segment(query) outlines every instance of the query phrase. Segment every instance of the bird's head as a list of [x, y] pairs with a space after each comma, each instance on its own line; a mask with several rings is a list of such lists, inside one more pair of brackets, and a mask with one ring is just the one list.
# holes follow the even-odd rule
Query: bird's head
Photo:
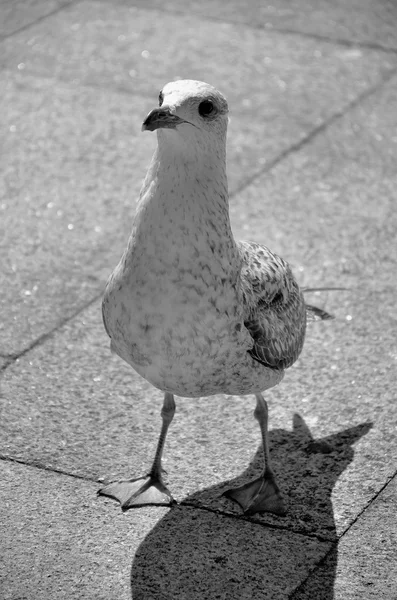
[[159, 107], [152, 110], [142, 124], [142, 131], [152, 131], [157, 130], [159, 141], [163, 140], [167, 144], [175, 143], [182, 148], [191, 145], [194, 141], [200, 145], [207, 148], [212, 145], [219, 146], [225, 146], [228, 120], [228, 107], [227, 102], [223, 95], [211, 85], [203, 82], [191, 80], [178, 80], [165, 85], [159, 95]]

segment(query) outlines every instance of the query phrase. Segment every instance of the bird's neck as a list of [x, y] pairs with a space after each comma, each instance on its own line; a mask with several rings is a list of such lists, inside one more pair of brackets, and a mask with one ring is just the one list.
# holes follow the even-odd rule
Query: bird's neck
[[158, 147], [154, 155], [142, 189], [135, 222], [136, 234], [140, 231], [150, 230], [154, 236], [157, 230], [174, 230], [175, 235], [182, 234], [186, 236], [207, 237], [210, 230], [212, 236], [232, 239], [229, 214], [225, 151], [202, 153], [193, 155], [169, 144], [167, 148]]

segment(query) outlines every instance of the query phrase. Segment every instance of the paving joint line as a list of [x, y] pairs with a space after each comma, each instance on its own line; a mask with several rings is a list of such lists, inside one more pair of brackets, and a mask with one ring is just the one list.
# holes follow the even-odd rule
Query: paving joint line
[[391, 481], [397, 477], [397, 469], [394, 474], [390, 477], [361, 510], [352, 521], [335, 541], [333, 541], [331, 547], [302, 582], [297, 586], [293, 592], [289, 595], [288, 600], [293, 600], [296, 595], [302, 590], [304, 586], [312, 577], [325, 563], [328, 557], [334, 550], [338, 546], [340, 542], [361, 517], [391, 482]]
[[[385, 46], [376, 42], [364, 42], [357, 40], [351, 40], [343, 38], [334, 38], [324, 35], [288, 28], [271, 26], [269, 27], [264, 24], [248, 23], [244, 21], [238, 21], [231, 19], [226, 19], [219, 17], [211, 17], [211, 19], [200, 13], [194, 13], [194, 16], [204, 21], [218, 22], [260, 31], [272, 32], [303, 37], [331, 44], [347, 47], [362, 48], [362, 49], [379, 51], [384, 53], [397, 55], [397, 48], [389, 46]], [[83, 0], [69, 0], [54, 9], [10, 33], [0, 34], [0, 43], [5, 40], [37, 24], [69, 7], [83, 2]], [[176, 15], [193, 16], [187, 12], [155, 7], [146, 7], [134, 6], [139, 10], [150, 11]], [[130, 5], [122, 0], [119, 4], [127, 7]], [[95, 0], [99, 4], [106, 4], [105, 0]]]
[[343, 531], [338, 540], [339, 542], [343, 538], [350, 529], [371, 506], [375, 502], [379, 496], [386, 488], [391, 482], [391, 481], [397, 477], [397, 469], [372, 497], [352, 521], [348, 527]]
[[67, 476], [73, 478], [89, 482], [100, 483], [96, 479], [77, 474], [72, 473], [53, 467], [48, 466], [38, 461], [33, 461], [31, 462], [0, 453], [0, 460], [5, 462], [9, 462], [14, 463], [33, 468], [43, 471], [55, 473], [59, 475]]
[[64, 9], [70, 6], [78, 3], [83, 0], [65, 0], [65, 2], [56, 8], [44, 15], [38, 17], [34, 21], [27, 23], [19, 28], [10, 33], [0, 34], [0, 45], [3, 40], [8, 39], [17, 34], [18, 34], [43, 21], [47, 18], [52, 16], [60, 12]]
[[267, 523], [255, 518], [248, 518], [243, 514], [231, 514], [220, 509], [216, 509], [205, 506], [202, 506], [188, 500], [183, 500], [177, 505], [201, 510], [209, 512], [233, 519], [275, 530], [280, 531], [288, 532], [308, 538], [317, 540], [321, 542], [331, 543], [335, 540], [319, 535], [299, 530], [285, 525], [273, 523]]
[[[58, 75], [54, 76], [46, 73], [42, 73], [33, 70], [25, 73], [33, 79], [34, 79], [63, 84], [71, 89], [78, 90], [85, 88], [92, 90], [102, 90], [106, 95], [110, 94], [136, 97], [138, 98], [152, 100], [156, 103], [157, 101], [157, 96], [151, 92], [147, 92], [139, 90], [136, 91], [116, 84], [113, 88], [106, 87], [105, 85], [94, 82], [96, 81], [84, 82], [78, 80], [78, 84], [73, 82], [78, 79], [68, 79]], [[7, 72], [12, 76], [15, 72], [7, 66], [2, 73]], [[76, 0], [79, 2], [82, 0]], [[1, 44], [1, 38], [0, 40], [0, 46]]]
[[[340, 110], [333, 114], [320, 124], [312, 129], [298, 141], [289, 146], [257, 171], [238, 185], [228, 195], [230, 200], [248, 187], [261, 176], [269, 172], [283, 160], [292, 154], [299, 151], [335, 122], [344, 116], [351, 110], [382, 88], [397, 72], [397, 66], [387, 72], [380, 81], [355, 98]], [[116, 95], [120, 94], [149, 100], [151, 96], [148, 92], [137, 92], [121, 87], [116, 86], [110, 92]], [[63, 84], [71, 86], [72, 81], [58, 77], [55, 78], [49, 75], [32, 72], [30, 76], [36, 79], [55, 80]], [[89, 89], [100, 90], [109, 93], [108, 89], [93, 82], [89, 83], [81, 83], [81, 87]], [[4, 359], [9, 357], [2, 354]], [[83, 0], [76, 0], [77, 3]], [[101, 2], [104, 0], [96, 0]]]
[[312, 577], [326, 562], [328, 558], [337, 547], [340, 540], [335, 540], [331, 545], [329, 549], [309, 573], [304, 580], [300, 582], [292, 592], [288, 595], [288, 600], [293, 600], [296, 596], [304, 587], [307, 583]]
[[43, 344], [66, 324], [75, 318], [81, 313], [101, 298], [103, 291], [101, 291], [80, 306], [80, 307], [67, 317], [59, 321], [51, 330], [44, 333], [31, 342], [27, 347], [20, 351], [6, 356], [1, 357], [5, 359], [10, 361], [0, 368], [0, 373], [6, 369], [11, 364], [28, 353], [35, 348]]
[[[140, 10], [156, 12], [180, 16], [181, 15], [188, 17], [196, 17], [204, 21], [214, 22], [214, 21], [226, 24], [241, 26], [248, 29], [262, 30], [268, 33], [274, 32], [279, 33], [284, 33], [313, 39], [326, 42], [332, 44], [365, 49], [382, 51], [386, 53], [397, 54], [397, 48], [382, 45], [375, 42], [364, 42], [357, 40], [350, 40], [343, 38], [334, 38], [324, 35], [287, 28], [272, 26], [266, 26], [266, 24], [258, 24], [254, 22], [247, 22], [213, 16], [210, 18], [203, 14], [198, 12], [193, 12], [193, 14], [183, 11], [161, 7], [153, 6], [133, 6], [127, 1], [123, 0], [119, 0], [118, 5], [133, 8]], [[100, 4], [107, 4], [106, 0], [94, 0]]]
[[369, 88], [359, 95], [338, 111], [333, 114], [320, 124], [310, 131], [297, 142], [294, 143], [284, 150], [279, 153], [278, 155], [236, 187], [234, 191], [229, 194], [230, 199], [236, 196], [248, 187], [261, 176], [270, 171], [286, 158], [299, 151], [319, 135], [325, 131], [338, 120], [342, 118], [361, 103], [378, 91], [396, 75], [397, 71], [396, 67], [385, 74], [381, 80], [375, 85]]
[[[258, 519], [252, 518], [248, 519], [245, 515], [232, 514], [219, 509], [214, 509], [209, 507], [198, 505], [192, 502], [184, 500], [178, 502], [174, 501], [169, 507], [171, 510], [179, 507], [204, 511], [219, 515], [231, 519], [241, 521], [274, 530], [288, 532], [308, 538], [317, 540], [323, 543], [332, 543], [332, 540], [323, 536], [298, 530], [287, 526], [263, 522]], [[0, 460], [4, 462], [15, 463], [28, 467], [37, 469], [41, 471], [52, 473], [83, 481], [101, 485], [102, 482], [95, 478], [68, 472], [64, 470], [46, 465], [38, 461], [28, 461], [0, 453]], [[150, 504], [150, 506], [164, 506], [160, 504]]]
[[376, 42], [363, 42], [356, 40], [350, 40], [342, 38], [334, 38], [324, 35], [308, 32], [300, 31], [292, 29], [279, 27], [281, 28], [274, 27], [268, 28], [265, 26], [261, 26], [253, 24], [253, 28], [263, 29], [269, 32], [275, 31], [281, 33], [287, 33], [287, 34], [310, 38], [315, 40], [350, 48], [356, 48], [370, 50], [376, 50], [390, 54], [397, 54], [397, 47], [395, 48], [381, 45]]

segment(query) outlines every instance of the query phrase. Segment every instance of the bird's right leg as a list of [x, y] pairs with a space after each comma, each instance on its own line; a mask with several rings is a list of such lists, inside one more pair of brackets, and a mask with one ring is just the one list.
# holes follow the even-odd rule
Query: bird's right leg
[[124, 480], [111, 483], [98, 491], [98, 495], [102, 495], [111, 497], [119, 501], [124, 512], [130, 508], [145, 505], [169, 505], [173, 503], [173, 497], [163, 482], [161, 474], [163, 470], [161, 462], [166, 437], [169, 426], [173, 419], [175, 411], [175, 403], [173, 394], [166, 392], [161, 413], [162, 419], [162, 426], [153, 463], [151, 469], [146, 477], [136, 479]]
[[252, 481], [237, 488], [229, 489], [223, 494], [239, 503], [245, 514], [250, 515], [259, 512], [270, 512], [279, 515], [285, 515], [286, 511], [284, 503], [272, 469], [270, 463], [270, 458], [268, 438], [268, 407], [266, 402], [262, 395], [258, 393], [256, 397], [257, 402], [254, 415], [260, 426], [263, 446], [264, 458], [264, 468], [260, 477]]

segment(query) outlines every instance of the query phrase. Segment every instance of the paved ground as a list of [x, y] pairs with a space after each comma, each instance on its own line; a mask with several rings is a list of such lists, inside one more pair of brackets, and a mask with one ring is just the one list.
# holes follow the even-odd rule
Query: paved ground
[[[170, 0], [0, 0], [1, 135], [0, 262], [1, 475], [0, 596], [3, 600], [58, 599], [133, 600], [396, 599], [397, 561], [396, 327], [397, 51], [397, 5], [387, 0], [283, 0], [238, 2]], [[163, 84], [177, 77], [202, 79], [216, 85], [229, 99], [232, 113], [228, 147], [232, 221], [236, 236], [265, 243], [290, 261], [303, 285], [346, 286], [350, 291], [315, 295], [315, 302], [336, 314], [337, 320], [311, 326], [303, 355], [279, 387], [269, 392], [272, 452], [275, 468], [290, 509], [285, 519], [266, 515], [243, 518], [238, 508], [219, 494], [233, 480], [242, 481], [260, 468], [259, 430], [252, 416], [253, 398], [180, 399], [165, 451], [169, 485], [180, 504], [172, 508], [148, 507], [122, 514], [117, 504], [95, 496], [99, 480], [144, 473], [152, 456], [160, 424], [161, 395], [110, 352], [100, 316], [100, 296], [107, 277], [125, 245], [139, 188], [156, 139], [139, 131]]]

